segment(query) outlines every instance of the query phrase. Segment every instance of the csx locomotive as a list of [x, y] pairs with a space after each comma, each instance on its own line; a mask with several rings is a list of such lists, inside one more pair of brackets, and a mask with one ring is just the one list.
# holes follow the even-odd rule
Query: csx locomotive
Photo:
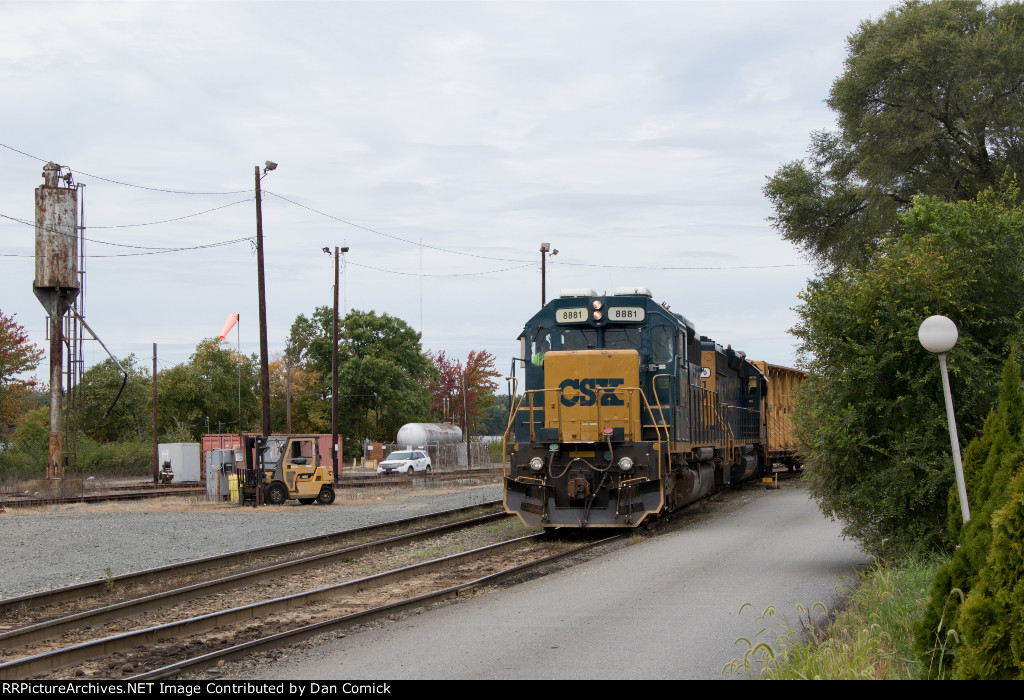
[[717, 489], [766, 473], [774, 462], [796, 465], [788, 419], [791, 389], [802, 377], [801, 371], [748, 361], [744, 354], [699, 335], [690, 321], [653, 300], [650, 290], [633, 286], [605, 296], [588, 289], [568, 289], [528, 321], [520, 338], [525, 377], [521, 393], [516, 390], [505, 440], [504, 505], [531, 527], [636, 527], [648, 517], [689, 504]]

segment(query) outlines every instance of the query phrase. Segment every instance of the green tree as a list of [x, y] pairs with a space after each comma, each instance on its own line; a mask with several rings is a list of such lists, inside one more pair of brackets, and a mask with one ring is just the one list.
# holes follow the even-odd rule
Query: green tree
[[960, 616], [963, 641], [963, 647], [954, 666], [954, 676], [959, 679], [991, 679], [1024, 680], [1024, 550], [1024, 470], [1019, 469], [1024, 462], [1024, 455], [1018, 453], [1017, 474], [1009, 484], [1004, 497], [1005, 504], [993, 513], [990, 521], [991, 543], [986, 560], [965, 602]]
[[330, 433], [331, 427], [329, 394], [325, 394], [320, 373], [304, 368], [301, 363], [290, 367], [286, 364], [290, 361], [288, 355], [270, 362], [272, 431], [277, 432], [287, 432], [288, 420], [287, 410], [288, 404], [287, 393], [291, 395], [291, 433]]
[[509, 423], [510, 403], [510, 398], [508, 394], [494, 395], [494, 400], [485, 410], [480, 424], [478, 429], [481, 434], [486, 435], [499, 436], [503, 435]]
[[898, 233], [898, 213], [909, 208], [915, 195], [926, 194], [948, 201], [970, 199], [1008, 174], [1024, 173], [1024, 5], [1018, 2], [995, 5], [945, 0], [927, 3], [911, 0], [890, 11], [875, 21], [866, 21], [849, 37], [845, 71], [833, 84], [827, 104], [836, 113], [839, 129], [813, 133], [808, 160], [783, 164], [763, 189], [776, 210], [771, 220], [781, 234], [827, 268], [865, 264], [870, 251], [884, 237]]
[[[922, 657], [922, 665], [933, 676], [948, 675], [955, 662], [959, 662], [963, 635], [961, 596], [972, 593], [979, 575], [991, 555], [993, 532], [990, 524], [996, 511], [1007, 503], [1009, 483], [1024, 461], [1024, 445], [1021, 441], [1024, 428], [1024, 395], [1019, 368], [1012, 353], [1004, 365], [997, 405], [986, 420], [982, 436], [971, 441], [965, 453], [964, 470], [971, 515], [971, 521], [963, 526], [956, 490], [951, 488], [950, 531], [956, 533], [956, 547], [950, 559], [936, 573], [924, 613], [915, 631], [915, 644]], [[951, 507], [956, 500], [956, 511]]]
[[196, 439], [207, 430], [207, 420], [211, 431], [232, 432], [259, 430], [261, 415], [259, 383], [259, 362], [257, 357], [240, 355], [231, 349], [226, 341], [216, 338], [208, 338], [199, 343], [188, 362], [160, 372], [158, 379], [158, 405], [161, 433], [182, 426]]
[[[429, 417], [430, 396], [427, 386], [434, 374], [433, 366], [421, 350], [420, 335], [401, 320], [388, 315], [352, 310], [339, 324], [338, 360], [339, 366], [339, 432], [345, 436], [345, 448], [357, 450], [363, 438], [379, 441], [392, 440], [403, 423], [421, 421]], [[309, 384], [309, 391], [323, 402], [330, 402], [332, 355], [333, 311], [324, 305], [316, 309], [310, 319], [301, 314], [293, 324], [285, 353], [298, 357], [302, 369], [316, 379]]]
[[960, 434], [968, 436], [979, 434], [998, 387], [999, 367], [1024, 326], [1018, 300], [1024, 296], [1024, 283], [1019, 262], [1024, 252], [1024, 215], [1013, 187], [1002, 196], [984, 192], [977, 200], [946, 203], [934, 198], [920, 198], [900, 219], [907, 233], [896, 239], [886, 239], [865, 266], [822, 276], [810, 283], [797, 310], [800, 321], [793, 331], [798, 336], [809, 375], [801, 387], [795, 425], [804, 447], [807, 478], [823, 512], [844, 521], [844, 531], [877, 553], [941, 547], [945, 541], [946, 500], [953, 476], [937, 362], [918, 342], [917, 331], [924, 318], [937, 313], [951, 317], [958, 326], [961, 338], [948, 358]]
[[152, 379], [148, 372], [138, 366], [133, 354], [119, 361], [128, 375], [127, 380], [111, 359], [107, 359], [86, 370], [79, 385], [79, 403], [78, 426], [83, 434], [99, 442], [132, 441], [150, 441], [152, 436]]
[[27, 411], [33, 407], [33, 395], [37, 382], [34, 378], [28, 379], [18, 376], [36, 369], [42, 357], [42, 351], [30, 341], [24, 328], [14, 320], [14, 316], [7, 316], [0, 310], [0, 440], [9, 435]]

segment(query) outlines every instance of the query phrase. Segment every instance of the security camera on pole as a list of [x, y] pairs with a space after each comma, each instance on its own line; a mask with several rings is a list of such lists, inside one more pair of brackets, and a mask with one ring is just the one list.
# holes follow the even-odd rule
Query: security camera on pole
[[970, 515], [954, 413], [946, 364], [946, 355], [955, 345], [958, 339], [958, 330], [953, 321], [944, 316], [936, 315], [928, 318], [921, 324], [918, 335], [922, 346], [927, 350], [938, 355], [943, 390], [950, 435], [958, 493], [964, 524], [970, 520]]

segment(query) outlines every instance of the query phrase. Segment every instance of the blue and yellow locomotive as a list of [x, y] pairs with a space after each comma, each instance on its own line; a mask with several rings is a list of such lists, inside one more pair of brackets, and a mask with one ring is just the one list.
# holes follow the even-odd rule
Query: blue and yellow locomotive
[[567, 289], [528, 321], [520, 339], [525, 375], [523, 390], [514, 392], [511, 420], [505, 438], [504, 505], [531, 527], [634, 527], [652, 515], [677, 509], [715, 490], [764, 473], [768, 465], [767, 376], [739, 352], [698, 335], [692, 322], [655, 301], [645, 287], [618, 288], [613, 295], [600, 295], [589, 289]]

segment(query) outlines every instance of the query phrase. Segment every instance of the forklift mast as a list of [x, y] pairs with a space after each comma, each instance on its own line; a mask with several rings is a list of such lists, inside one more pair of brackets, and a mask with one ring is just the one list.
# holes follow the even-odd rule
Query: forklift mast
[[264, 465], [264, 449], [267, 441], [261, 436], [252, 437], [241, 435], [244, 459], [244, 469], [239, 479], [240, 504], [258, 506], [264, 503], [264, 484], [266, 480]]

